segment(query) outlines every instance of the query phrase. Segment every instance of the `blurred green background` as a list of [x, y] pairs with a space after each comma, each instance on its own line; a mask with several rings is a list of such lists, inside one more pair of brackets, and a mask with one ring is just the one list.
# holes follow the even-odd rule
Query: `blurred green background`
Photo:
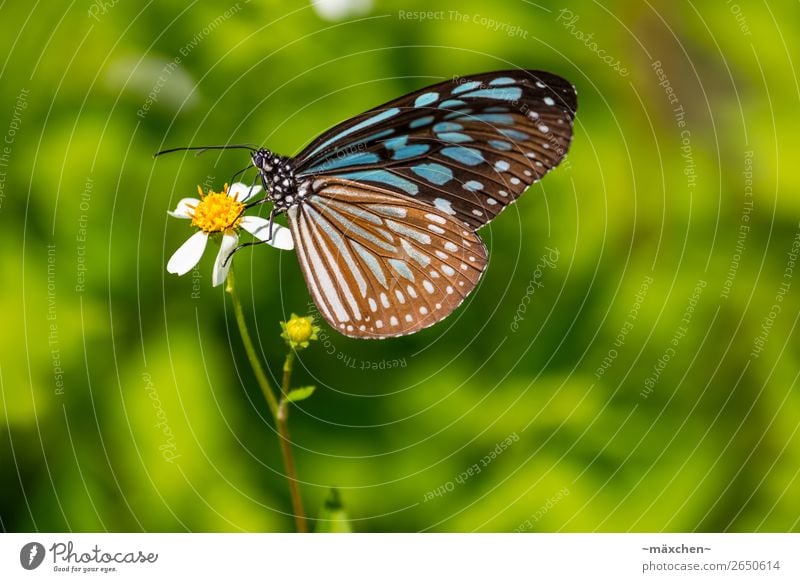
[[[296, 153], [319, 132], [367, 108], [453, 75], [515, 67], [545, 69], [565, 76], [578, 87], [579, 108], [572, 149], [566, 162], [481, 232], [491, 250], [490, 266], [479, 288], [449, 320], [410, 337], [381, 341], [348, 340], [323, 325], [322, 340], [301, 354], [294, 383], [318, 385], [315, 396], [293, 408], [291, 423], [306, 510], [315, 517], [330, 487], [338, 487], [355, 531], [800, 531], [800, 412], [798, 342], [800, 212], [797, 116], [800, 13], [797, 3], [567, 1], [557, 5], [528, 2], [329, 1], [323, 6], [265, 0], [168, 4], [102, 1], [2, 4], [0, 127], [0, 250], [3, 332], [0, 336], [0, 530], [290, 531], [290, 505], [272, 422], [243, 353], [227, 296], [210, 284], [211, 252], [195, 273], [179, 278], [166, 274], [166, 261], [192, 230], [165, 213], [201, 183], [220, 185], [249, 161], [243, 152], [151, 157], [161, 147], [250, 141], [289, 155]], [[284, 354], [278, 321], [309, 310], [309, 297], [294, 254], [263, 246], [240, 252], [235, 263], [250, 322], [273, 377], [278, 377]]]

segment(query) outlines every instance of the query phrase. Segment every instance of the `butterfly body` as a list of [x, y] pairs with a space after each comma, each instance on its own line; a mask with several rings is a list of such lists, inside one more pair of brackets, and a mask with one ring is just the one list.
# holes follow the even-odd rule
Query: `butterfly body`
[[262, 148], [251, 155], [276, 213], [286, 214], [307, 284], [323, 318], [345, 335], [363, 338], [387, 338], [412, 333], [436, 323], [452, 312], [476, 286], [488, 262], [488, 254], [477, 232], [563, 159], [570, 145], [577, 100], [574, 87], [562, 78], [542, 71], [513, 70], [473, 75], [429, 86], [361, 114], [323, 133], [294, 158], [284, 157]]
[[253, 152], [251, 158], [261, 177], [265, 188], [269, 193], [269, 200], [273, 202], [276, 211], [283, 211], [297, 201], [297, 182], [291, 158], [282, 156], [264, 148], [260, 148]]

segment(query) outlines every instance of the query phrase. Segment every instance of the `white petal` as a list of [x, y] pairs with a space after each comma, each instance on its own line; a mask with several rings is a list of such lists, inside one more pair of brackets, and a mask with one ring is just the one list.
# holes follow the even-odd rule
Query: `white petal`
[[239, 182], [230, 185], [228, 192], [228, 195], [234, 198], [240, 202], [243, 202], [254, 196], [260, 192], [262, 187], [259, 185], [249, 185]]
[[238, 244], [238, 236], [233, 230], [226, 230], [223, 236], [220, 249], [215, 262], [212, 278], [212, 283], [215, 287], [223, 283], [225, 280], [232, 262], [230, 256], [232, 251]]
[[261, 240], [266, 240], [268, 236], [268, 229], [266, 228], [269, 223], [267, 219], [257, 216], [243, 216], [240, 222], [240, 226]]
[[193, 198], [183, 198], [178, 203], [174, 211], [168, 211], [168, 215], [178, 218], [183, 218], [188, 219], [192, 217], [192, 212], [200, 200]]
[[294, 249], [294, 244], [290, 229], [279, 225], [273, 225], [273, 239], [269, 244], [276, 248], [284, 250], [290, 250]]
[[173, 254], [168, 263], [167, 268], [168, 272], [174, 274], [183, 275], [195, 267], [201, 258], [206, 246], [208, 239], [207, 233], [200, 231], [193, 235]]
[[284, 250], [292, 250], [294, 247], [290, 229], [274, 223], [272, 227], [272, 239], [269, 239], [269, 221], [261, 217], [253, 216], [245, 216], [241, 219], [240, 226], [261, 240], [267, 242], [272, 246]]

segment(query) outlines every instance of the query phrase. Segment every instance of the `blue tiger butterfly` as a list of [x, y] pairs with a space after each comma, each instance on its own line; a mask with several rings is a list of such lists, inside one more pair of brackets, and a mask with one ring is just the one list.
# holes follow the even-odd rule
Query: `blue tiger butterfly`
[[506, 70], [461, 77], [420, 89], [349, 119], [320, 135], [295, 157], [285, 157], [263, 148], [251, 148], [252, 165], [257, 169], [267, 195], [256, 203], [273, 202], [272, 216], [286, 214], [304, 278], [322, 317], [344, 335], [360, 338], [388, 338], [413, 333], [434, 324], [451, 314], [475, 287], [488, 263], [487, 250], [476, 232], [564, 159], [572, 138], [577, 99], [575, 88], [560, 76], [537, 70]]

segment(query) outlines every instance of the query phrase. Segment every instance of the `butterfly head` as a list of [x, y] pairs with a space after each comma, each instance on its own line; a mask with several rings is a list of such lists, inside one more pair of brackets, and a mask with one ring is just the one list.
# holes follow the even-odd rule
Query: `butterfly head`
[[251, 156], [253, 164], [257, 169], [261, 177], [269, 197], [274, 203], [276, 208], [287, 208], [296, 202], [296, 195], [297, 185], [292, 164], [290, 158], [279, 155], [267, 149], [262, 148], [254, 151]]

